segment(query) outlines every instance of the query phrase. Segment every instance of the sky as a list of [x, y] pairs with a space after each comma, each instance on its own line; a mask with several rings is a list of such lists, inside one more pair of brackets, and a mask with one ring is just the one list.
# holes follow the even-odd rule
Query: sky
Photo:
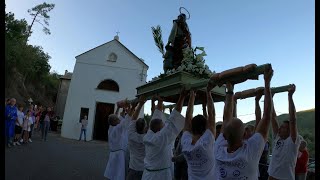
[[[221, 72], [225, 70], [253, 63], [259, 65], [270, 63], [275, 71], [270, 86], [274, 87], [292, 84], [296, 84], [296, 91], [293, 97], [297, 111], [310, 109], [315, 107], [315, 4], [314, 0], [269, 0], [265, 1], [249, 0], [204, 0], [200, 1], [190, 0], [134, 0], [92, 0], [88, 1], [70, 0], [52, 0], [48, 1], [32, 0], [5, 0], [6, 6], [6, 12], [14, 13], [16, 19], [26, 19], [30, 25], [33, 18], [26, 12], [33, 7], [44, 2], [55, 4], [55, 8], [50, 12], [49, 28], [52, 35], [45, 35], [40, 24], [34, 24], [33, 33], [29, 40], [30, 44], [42, 46], [44, 51], [51, 56], [50, 62], [51, 70], [63, 75], [65, 70], [72, 72], [74, 68], [76, 56], [113, 39], [117, 31], [119, 31], [120, 42], [138, 56], [143, 59], [149, 67], [147, 81], [163, 72], [162, 65], [162, 56], [155, 45], [150, 27], [160, 25], [162, 29], [163, 40], [166, 44], [172, 27], [172, 20], [176, 19], [179, 14], [179, 7], [185, 7], [190, 13], [190, 17], [187, 21], [192, 38], [192, 46], [199, 46], [204, 47], [207, 54], [205, 58], [207, 64], [212, 71]], [[238, 117], [245, 122], [255, 119], [254, 112], [254, 97], [238, 101]], [[274, 95], [274, 104], [277, 114], [288, 113], [288, 101], [287, 92]], [[258, 80], [252, 80], [235, 85], [234, 91], [236, 92], [265, 85], [262, 74]], [[217, 121], [222, 121], [224, 102], [215, 102]], [[195, 106], [194, 115], [202, 113], [201, 106]], [[150, 103], [146, 102], [145, 113], [150, 113]], [[263, 96], [260, 104], [263, 111]], [[185, 107], [181, 113], [185, 113]]]

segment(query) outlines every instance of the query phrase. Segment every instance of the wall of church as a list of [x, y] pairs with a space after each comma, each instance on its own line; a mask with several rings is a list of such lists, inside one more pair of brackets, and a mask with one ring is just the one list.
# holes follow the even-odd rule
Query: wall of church
[[[72, 78], [65, 108], [61, 136], [68, 138], [75, 139], [79, 138], [81, 126], [79, 122], [81, 108], [89, 108], [87, 135], [87, 140], [91, 140], [92, 138], [95, 116], [96, 103], [99, 102], [110, 103], [114, 104], [118, 101], [122, 100], [126, 98], [131, 99], [135, 98], [136, 92], [136, 87], [143, 85], [146, 81], [146, 75], [141, 79], [141, 74], [144, 68], [145, 74], [147, 70], [143, 66], [132, 60], [130, 55], [125, 53], [121, 50], [113, 49], [109, 47], [108, 51], [104, 50], [94, 49], [95, 53], [90, 55], [90, 52], [80, 56], [77, 59]], [[108, 91], [97, 89], [98, 84], [102, 81], [108, 79], [110, 79], [118, 83], [119, 87], [119, 92]], [[116, 62], [109, 62], [104, 58], [111, 52], [116, 52], [118, 58]], [[143, 117], [143, 108], [140, 113], [140, 117]]]

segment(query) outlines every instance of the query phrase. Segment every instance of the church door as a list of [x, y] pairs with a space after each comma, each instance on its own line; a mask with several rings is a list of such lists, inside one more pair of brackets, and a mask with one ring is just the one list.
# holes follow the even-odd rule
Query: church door
[[97, 101], [96, 105], [95, 124], [94, 122], [93, 140], [99, 140], [108, 141], [108, 129], [109, 127], [108, 120], [107, 120], [109, 115], [113, 113], [114, 113], [114, 109], [115, 105], [113, 104], [98, 102]]

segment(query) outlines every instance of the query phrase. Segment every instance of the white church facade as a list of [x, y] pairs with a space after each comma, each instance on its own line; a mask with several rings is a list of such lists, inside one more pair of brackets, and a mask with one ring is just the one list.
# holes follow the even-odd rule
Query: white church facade
[[[131, 99], [135, 98], [136, 94], [136, 88], [146, 83], [146, 79], [148, 67], [143, 61], [135, 55], [120, 42], [117, 35], [113, 40], [99, 46], [77, 56], [65, 106], [61, 131], [61, 136], [67, 138], [74, 139], [78, 139], [80, 134], [81, 125], [79, 122], [84, 115], [88, 115], [88, 125], [86, 134], [87, 140], [107, 140], [108, 123], [107, 120], [108, 115], [112, 113], [116, 110], [116, 102], [117, 102], [126, 98]], [[143, 108], [140, 113], [140, 117], [143, 117]]]

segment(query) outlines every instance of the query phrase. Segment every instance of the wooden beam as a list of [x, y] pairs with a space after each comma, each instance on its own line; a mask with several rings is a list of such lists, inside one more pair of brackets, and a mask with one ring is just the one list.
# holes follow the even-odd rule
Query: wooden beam
[[[244, 82], [247, 80], [251, 79], [252, 80], [258, 80], [259, 75], [264, 74], [265, 69], [268, 68], [272, 68], [271, 64], [265, 64], [258, 66], [254, 66], [254, 63], [250, 68], [246, 68], [246, 66], [242, 67], [235, 68], [218, 73], [215, 74], [211, 77], [209, 82], [212, 83], [218, 84], [220, 87], [227, 82], [232, 82], [230, 83], [236, 84]], [[225, 75], [224, 76], [220, 76], [223, 75]], [[228, 74], [226, 75], [223, 74]]]
[[[259, 89], [264, 90], [264, 87], [257, 87], [259, 88], [254, 88], [250, 89], [235, 93], [234, 98], [237, 99], [244, 99], [252, 97], [255, 97], [257, 92]], [[271, 89], [271, 93], [280, 93], [288, 91], [288, 89], [294, 84], [290, 84], [288, 85], [276, 87], [272, 87]]]

